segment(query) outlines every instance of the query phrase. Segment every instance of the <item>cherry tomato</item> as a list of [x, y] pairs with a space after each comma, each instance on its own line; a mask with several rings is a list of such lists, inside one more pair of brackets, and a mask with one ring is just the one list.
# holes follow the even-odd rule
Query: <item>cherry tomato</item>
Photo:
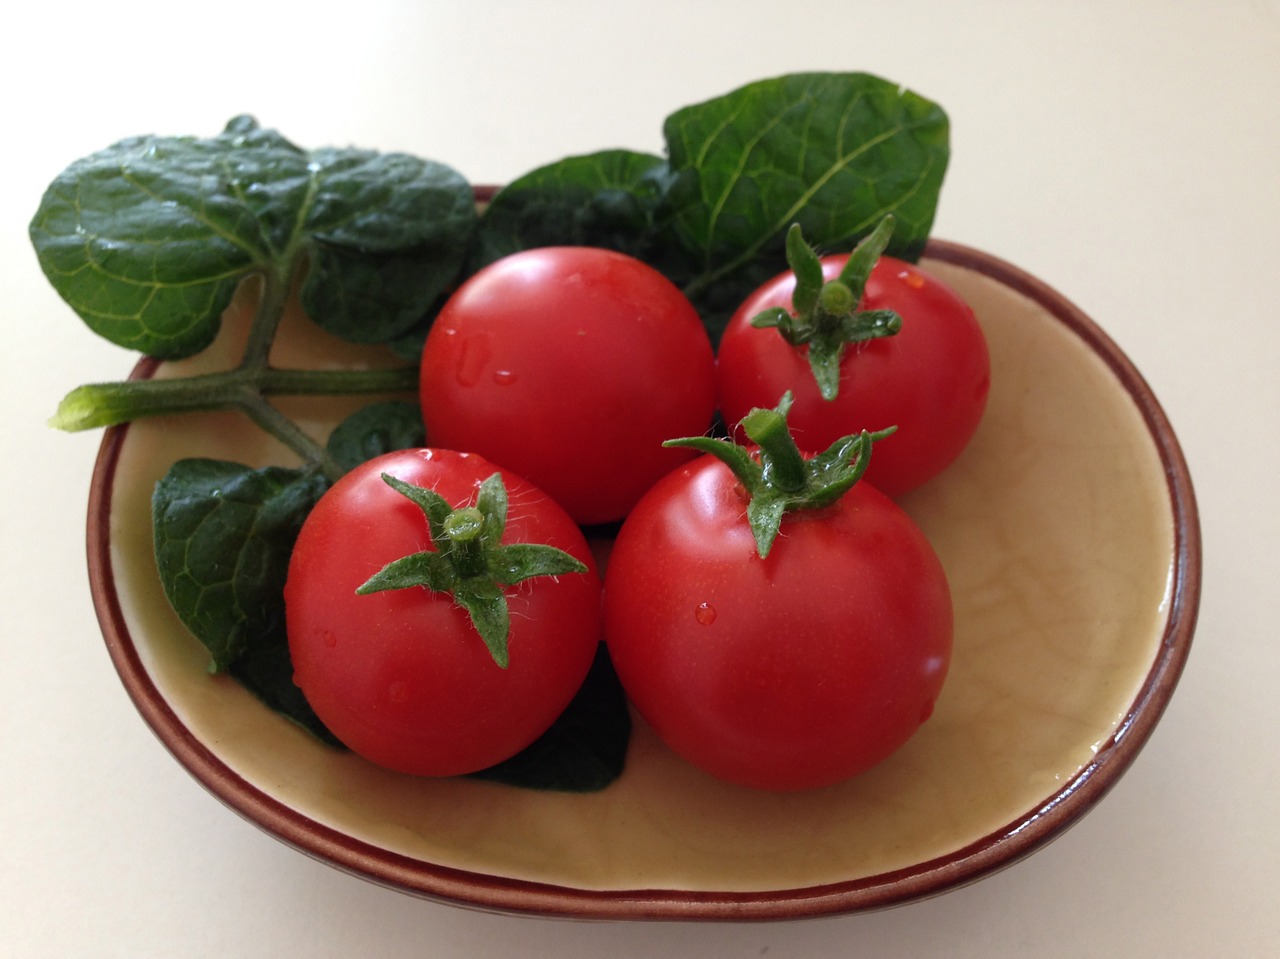
[[740, 482], [720, 460], [706, 455], [668, 475], [647, 494], [623, 523], [610, 555], [605, 584], [605, 638], [622, 685], [641, 716], [674, 751], [713, 776], [741, 785], [776, 790], [799, 790], [836, 783], [871, 767], [899, 748], [931, 714], [951, 659], [952, 608], [944, 571], [922, 532], [898, 506], [869, 484], [859, 483], [831, 506], [786, 514], [767, 557], [762, 560], [744, 515], [746, 500]]
[[714, 358], [710, 340], [695, 309], [677, 287], [648, 265], [619, 253], [583, 246], [532, 249], [506, 257], [477, 272], [447, 301], [428, 335], [421, 364], [421, 398], [428, 437], [433, 445], [470, 449], [525, 477], [561, 503], [581, 524], [618, 521], [657, 478], [691, 458], [688, 451], [661, 447], [664, 439], [706, 431], [716, 411]]
[[[576, 524], [557, 504], [530, 483], [476, 455], [425, 448], [381, 455], [346, 474], [322, 497], [305, 522], [292, 554], [285, 591], [287, 629], [296, 682], [321, 720], [348, 748], [381, 766], [413, 774], [443, 776], [474, 772], [514, 755], [545, 731], [570, 701], [584, 679], [600, 642], [600, 583], [589, 548]], [[541, 543], [565, 551], [586, 567], [586, 572], [531, 578], [502, 590], [510, 618], [507, 668], [498, 665], [468, 614], [451, 595], [416, 586], [360, 594], [356, 591], [389, 563], [422, 551], [436, 551], [424, 510], [388, 484], [383, 474], [437, 493], [454, 508], [474, 504], [481, 483], [496, 472], [502, 479], [510, 505], [500, 543]]]
[[[734, 424], [755, 407], [770, 407], [786, 389], [795, 393], [790, 423], [800, 446], [817, 451], [848, 432], [898, 427], [895, 434], [877, 445], [866, 480], [895, 498], [937, 475], [958, 456], [975, 432], [985, 408], [991, 380], [986, 340], [969, 306], [955, 292], [920, 267], [883, 255], [871, 270], [861, 303], [862, 310], [895, 310], [903, 319], [899, 333], [848, 346], [840, 364], [838, 395], [829, 401], [821, 396], [803, 347], [792, 346], [777, 329], [752, 327], [751, 319], [768, 308], [790, 309], [796, 277], [788, 270], [758, 288], [736, 311], [723, 334], [718, 353], [719, 403], [726, 423]], [[823, 277], [834, 280], [848, 259], [848, 255], [822, 257]]]

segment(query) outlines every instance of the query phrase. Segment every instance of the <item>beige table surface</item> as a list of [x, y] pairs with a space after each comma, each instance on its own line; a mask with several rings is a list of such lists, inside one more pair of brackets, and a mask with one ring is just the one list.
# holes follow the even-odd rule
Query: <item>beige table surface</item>
[[[5, 127], [0, 198], [0, 406], [0, 591], [0, 957], [657, 956], [740, 957], [1270, 956], [1280, 953], [1279, 654], [1276, 574], [1280, 316], [1275, 290], [1280, 239], [1280, 4], [1273, 0], [1078, 2], [649, 1], [269, 3], [48, 3], [8, 12], [0, 38]], [[1204, 524], [1205, 587], [1195, 648], [1177, 694], [1143, 754], [1106, 800], [1056, 843], [999, 875], [930, 901], [875, 914], [769, 925], [587, 924], [493, 916], [412, 899], [347, 876], [293, 852], [218, 804], [169, 757], [136, 714], [105, 655], [89, 598], [84, 561], [84, 500], [99, 436], [58, 434], [44, 426], [62, 393], [81, 382], [123, 376], [134, 357], [89, 335], [43, 281], [25, 232], [45, 184], [71, 160], [133, 133], [213, 135], [232, 115], [248, 111], [300, 143], [408, 151], [449, 162], [474, 182], [500, 182], [557, 157], [615, 146], [658, 152], [666, 113], [764, 76], [809, 69], [874, 71], [941, 101], [953, 120], [953, 156], [934, 233], [1007, 258], [1056, 286], [1093, 316], [1143, 370], [1180, 436], [1195, 478]]]

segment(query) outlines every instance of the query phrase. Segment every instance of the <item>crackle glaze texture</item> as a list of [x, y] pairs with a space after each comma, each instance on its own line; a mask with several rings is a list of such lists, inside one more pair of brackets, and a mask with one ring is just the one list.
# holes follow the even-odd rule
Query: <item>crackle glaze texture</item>
[[[320, 745], [227, 681], [207, 675], [205, 653], [174, 618], [159, 589], [150, 548], [149, 493], [156, 479], [179, 456], [213, 456], [260, 463], [290, 459], [231, 414], [187, 418], [179, 431], [162, 421], [136, 423], [123, 438], [111, 488], [110, 557], [124, 638], [133, 648], [122, 669], [134, 700], [170, 747], [215, 793], [286, 840], [363, 875], [423, 894], [520, 909], [527, 882], [555, 887], [537, 911], [557, 912], [556, 891], [675, 890], [697, 916], [699, 896], [737, 897], [862, 880], [949, 858], [1033, 824], [1113, 742], [1153, 665], [1169, 613], [1176, 539], [1170, 490], [1156, 444], [1135, 400], [1090, 345], [1025, 293], [967, 266], [927, 259], [922, 263], [970, 300], [990, 342], [993, 387], [984, 421], [969, 448], [943, 475], [902, 501], [932, 541], [947, 571], [955, 601], [956, 629], [952, 670], [931, 719], [900, 753], [851, 782], [810, 793], [774, 795], [716, 783], [674, 757], [638, 722], [625, 774], [613, 787], [594, 795], [543, 794], [466, 780], [418, 779], [389, 773]], [[333, 342], [291, 324], [286, 348], [291, 363], [336, 358]], [[335, 403], [290, 401], [287, 408], [321, 431], [339, 414]], [[217, 354], [160, 367], [158, 375], [218, 364]], [[387, 363], [380, 353], [343, 347], [342, 362]], [[219, 348], [228, 356], [237, 332], [230, 328]], [[654, 912], [679, 917], [678, 905]]]

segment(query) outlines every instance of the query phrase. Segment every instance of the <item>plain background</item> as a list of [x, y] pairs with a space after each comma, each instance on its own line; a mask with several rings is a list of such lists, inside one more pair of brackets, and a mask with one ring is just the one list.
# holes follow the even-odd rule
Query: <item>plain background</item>
[[[39, 4], [10, 15], [0, 37], [0, 78], [6, 127], [0, 183], [0, 402], [3, 408], [0, 579], [0, 955], [8, 957], [661, 956], [740, 957], [1264, 956], [1280, 952], [1280, 789], [1276, 564], [1280, 326], [1275, 293], [1280, 213], [1280, 4], [1272, 0], [1078, 2], [821, 0], [472, 2], [224, 3]], [[1182, 684], [1144, 753], [1105, 801], [1059, 841], [1003, 873], [935, 900], [874, 914], [775, 925], [583, 924], [496, 916], [410, 899], [312, 862], [245, 823], [207, 794], [160, 747], [125, 697], [101, 643], [84, 573], [84, 508], [98, 435], [59, 435], [44, 425], [61, 395], [80, 382], [124, 376], [135, 357], [91, 337], [42, 280], [25, 232], [45, 185], [70, 161], [129, 134], [214, 134], [234, 113], [249, 112], [305, 146], [348, 145], [412, 152], [451, 163], [474, 182], [501, 182], [558, 157], [614, 146], [659, 152], [665, 114], [763, 76], [810, 69], [874, 71], [941, 101], [953, 120], [953, 157], [934, 234], [988, 250], [1046, 279], [1098, 320], [1145, 374], [1169, 414], [1192, 466], [1204, 521], [1205, 569], [1199, 632]]]

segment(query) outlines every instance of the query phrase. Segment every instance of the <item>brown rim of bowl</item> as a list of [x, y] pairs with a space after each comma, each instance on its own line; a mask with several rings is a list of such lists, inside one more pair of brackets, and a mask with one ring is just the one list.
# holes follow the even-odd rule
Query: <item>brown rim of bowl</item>
[[[1007, 262], [954, 242], [930, 240], [925, 256], [981, 273], [1037, 302], [1103, 359], [1136, 403], [1160, 455], [1172, 504], [1175, 538], [1169, 615], [1157, 654], [1140, 689], [1113, 735], [1065, 786], [1000, 829], [948, 855], [899, 870], [863, 878], [808, 887], [752, 892], [687, 891], [676, 889], [592, 890], [498, 877], [417, 860], [362, 842], [302, 815], [241, 778], [183, 725], [146, 672], [125, 622], [116, 592], [110, 553], [110, 509], [115, 471], [128, 426], [107, 429], [96, 462], [89, 496], [87, 553], [91, 593], [109, 653], [135, 707], [168, 750], [196, 779], [226, 805], [283, 842], [342, 871], [415, 896], [482, 910], [573, 919], [772, 920], [807, 918], [880, 908], [926, 898], [965, 885], [1010, 865], [1063, 833], [1108, 792], [1144, 746], [1168, 703], [1188, 657], [1198, 611], [1201, 583], [1201, 542], [1197, 504], [1184, 455], [1161, 406], [1137, 369], [1098, 325], [1052, 288]], [[158, 362], [143, 358], [132, 372], [135, 379], [152, 376]], [[477, 199], [486, 200], [493, 191], [478, 187]]]

